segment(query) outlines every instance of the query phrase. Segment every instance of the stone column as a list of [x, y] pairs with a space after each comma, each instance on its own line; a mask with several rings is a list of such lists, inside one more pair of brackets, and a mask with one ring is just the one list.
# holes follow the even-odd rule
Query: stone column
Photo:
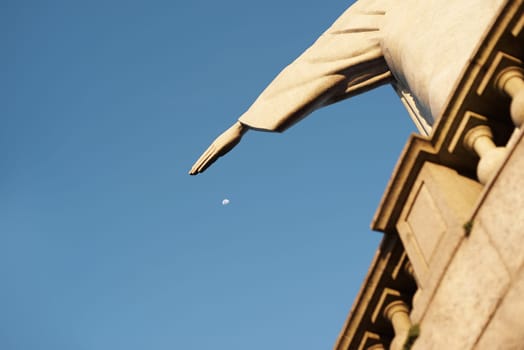
[[392, 323], [394, 330], [395, 336], [390, 346], [390, 350], [402, 350], [407, 337], [411, 326], [411, 322], [409, 316], [409, 310], [406, 304], [402, 300], [398, 300], [390, 303], [384, 310], [384, 314], [387, 319]]
[[496, 82], [499, 91], [507, 95], [511, 98], [510, 113], [512, 119], [516, 127], [518, 128], [522, 127], [524, 120], [524, 71], [521, 67], [513, 66], [504, 70], [499, 76]]
[[385, 350], [384, 346], [381, 344], [376, 344], [374, 345], [369, 347], [365, 350]]

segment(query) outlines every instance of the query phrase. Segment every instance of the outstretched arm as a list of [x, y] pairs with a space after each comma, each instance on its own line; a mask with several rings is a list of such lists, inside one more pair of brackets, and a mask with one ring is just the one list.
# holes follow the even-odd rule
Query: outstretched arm
[[195, 175], [204, 171], [220, 157], [226, 154], [240, 142], [242, 136], [248, 129], [248, 127], [239, 122], [237, 122], [218, 137], [215, 140], [194, 164], [189, 173], [191, 175]]
[[355, 2], [309, 49], [308, 49], [277, 76], [244, 114], [240, 116], [239, 121], [215, 140], [194, 165], [189, 173], [195, 175], [202, 172], [220, 157], [232, 149], [248, 129], [282, 132], [289, 127], [317, 109], [389, 81], [391, 74], [382, 55], [380, 40], [380, 28], [385, 12], [380, 8], [375, 8], [375, 0]]

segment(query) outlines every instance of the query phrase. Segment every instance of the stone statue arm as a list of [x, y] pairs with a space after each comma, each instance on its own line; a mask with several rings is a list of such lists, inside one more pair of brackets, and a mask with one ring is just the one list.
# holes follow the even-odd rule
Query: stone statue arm
[[281, 72], [276, 77], [232, 127], [219, 136], [203, 154], [191, 169], [190, 174], [194, 175], [202, 172], [221, 156], [227, 153], [237, 144], [244, 133], [249, 129], [276, 132], [282, 132], [311, 113], [315, 110], [388, 82], [391, 74], [383, 58], [378, 35], [379, 31], [378, 26], [383, 16], [382, 11], [369, 11], [357, 2], [352, 6], [309, 48]]
[[249, 128], [237, 121], [237, 122], [215, 139], [207, 149], [195, 163], [188, 174], [195, 175], [202, 172], [215, 162], [220, 157], [226, 154], [240, 142], [242, 136]]

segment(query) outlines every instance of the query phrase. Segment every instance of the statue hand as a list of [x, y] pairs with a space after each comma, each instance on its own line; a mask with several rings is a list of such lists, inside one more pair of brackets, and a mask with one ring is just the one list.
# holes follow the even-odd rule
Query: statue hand
[[220, 157], [227, 153], [239, 143], [241, 138], [247, 129], [244, 125], [239, 122], [237, 122], [218, 137], [215, 140], [194, 164], [189, 173], [191, 175], [195, 175], [204, 171]]

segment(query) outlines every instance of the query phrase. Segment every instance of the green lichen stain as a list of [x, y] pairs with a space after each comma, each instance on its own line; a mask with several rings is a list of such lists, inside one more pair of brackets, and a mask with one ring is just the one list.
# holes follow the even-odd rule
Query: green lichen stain
[[420, 333], [420, 326], [418, 324], [412, 325], [409, 330], [406, 341], [403, 347], [403, 350], [410, 350], [418, 337]]
[[469, 236], [473, 227], [473, 222], [472, 220], [465, 222], [463, 226], [465, 234], [466, 237], [470, 237]]

